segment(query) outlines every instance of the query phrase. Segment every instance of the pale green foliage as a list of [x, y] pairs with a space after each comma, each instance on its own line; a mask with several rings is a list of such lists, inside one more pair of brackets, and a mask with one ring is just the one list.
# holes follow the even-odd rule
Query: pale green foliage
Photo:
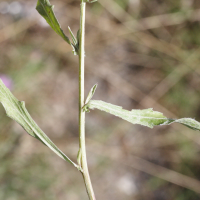
[[79, 41], [78, 43], [79, 39], [79, 35], [77, 33], [77, 38], [75, 37], [69, 26], [68, 25], [68, 29], [72, 39], [73, 44], [72, 42], [71, 45], [73, 49], [73, 53], [74, 55], [78, 55], [79, 51]]
[[5, 86], [1, 80], [0, 81], [0, 101], [3, 105], [6, 111], [7, 116], [11, 118], [21, 125], [29, 134], [39, 140], [47, 146], [59, 156], [63, 159], [74, 165], [75, 167], [80, 168], [66, 156], [47, 136], [38, 126], [35, 122], [31, 117], [25, 107], [25, 103], [22, 101], [18, 101], [6, 86]]
[[77, 45], [78, 41], [77, 43], [77, 38], [76, 38], [71, 30], [71, 29], [68, 25], [68, 29], [72, 38], [72, 43], [73, 41], [74, 45]]
[[61, 28], [61, 27], [53, 11], [53, 5], [50, 4], [49, 0], [38, 0], [37, 4], [36, 9], [39, 13], [47, 22], [55, 32], [61, 36], [67, 43], [71, 45], [71, 43], [68, 37], [66, 36]]
[[97, 84], [95, 84], [91, 89], [86, 99], [85, 104], [88, 104], [89, 102], [92, 98], [96, 90], [97, 86]]
[[106, 112], [121, 118], [133, 124], [137, 124], [145, 126], [152, 128], [157, 125], [168, 125], [175, 122], [182, 124], [192, 129], [200, 131], [200, 123], [195, 120], [190, 118], [174, 119], [170, 119], [164, 116], [162, 113], [155, 111], [154, 112], [152, 108], [141, 110], [134, 110], [134, 109], [130, 111], [122, 109], [122, 107], [118, 106], [108, 103], [98, 100], [92, 100], [87, 104], [85, 105], [83, 109], [88, 112], [88, 109], [95, 109], [95, 108]]
[[85, 2], [90, 3], [94, 3], [98, 1], [99, 0], [90, 0], [92, 1], [88, 0], [85, 0]]

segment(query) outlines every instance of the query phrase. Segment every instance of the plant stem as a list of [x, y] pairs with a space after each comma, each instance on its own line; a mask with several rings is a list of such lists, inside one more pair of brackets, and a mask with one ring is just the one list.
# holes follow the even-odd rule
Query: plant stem
[[85, 52], [84, 48], [85, 32], [85, 13], [86, 3], [82, 0], [81, 5], [80, 23], [80, 27], [79, 46], [79, 135], [80, 140], [79, 143], [80, 147], [79, 152], [80, 160], [80, 164], [82, 168], [82, 173], [86, 188], [88, 195], [90, 200], [95, 200], [95, 196], [94, 193], [89, 174], [88, 169], [86, 156], [85, 137], [85, 113], [82, 109], [82, 108], [84, 105], [84, 62]]

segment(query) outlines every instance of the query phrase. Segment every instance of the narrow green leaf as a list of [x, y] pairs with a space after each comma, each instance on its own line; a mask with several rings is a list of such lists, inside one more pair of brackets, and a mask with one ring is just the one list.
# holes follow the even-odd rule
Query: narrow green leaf
[[3, 105], [6, 111], [7, 116], [11, 118], [21, 125], [26, 131], [29, 134], [34, 137], [38, 139], [47, 146], [59, 156], [63, 159], [74, 165], [74, 166], [80, 170], [81, 170], [79, 166], [78, 166], [65, 155], [47, 136], [38, 126], [32, 118], [28, 112], [25, 107], [25, 103], [23, 102], [18, 101], [10, 91], [3, 83], [0, 78], [0, 101]]
[[70, 34], [72, 38], [72, 42], [73, 40], [74, 45], [77, 45], [77, 40], [72, 31], [71, 30], [71, 29], [68, 25], [68, 29]]
[[86, 0], [86, 2], [91, 3], [97, 2], [99, 0], [93, 0], [89, 1], [91, 0]]
[[98, 85], [96, 83], [91, 89], [86, 99], [85, 104], [89, 104], [88, 103], [92, 98], [95, 92]]
[[118, 106], [108, 103], [98, 100], [92, 100], [86, 105], [85, 105], [83, 109], [95, 109], [95, 108], [106, 112], [116, 116], [125, 120], [133, 124], [138, 124], [152, 128], [155, 126], [160, 125], [168, 125], [175, 122], [182, 124], [194, 130], [196, 130], [200, 131], [200, 124], [199, 122], [195, 120], [190, 118], [174, 119], [170, 119], [166, 117], [161, 113], [153, 110], [152, 108], [141, 110], [132, 110], [130, 111], [122, 109], [122, 107]]
[[76, 35], [77, 41], [78, 46], [79, 45], [79, 41], [80, 33], [80, 28], [77, 32], [77, 37]]
[[70, 28], [68, 25], [68, 29], [72, 39], [73, 44], [72, 42], [71, 45], [73, 49], [72, 51], [74, 55], [78, 55], [79, 51], [78, 41], [77, 40]]
[[61, 28], [61, 27], [53, 11], [53, 5], [50, 4], [49, 0], [38, 0], [37, 4], [36, 9], [39, 13], [47, 22], [55, 32], [61, 36], [67, 43], [71, 45], [71, 43], [68, 37], [66, 36]]

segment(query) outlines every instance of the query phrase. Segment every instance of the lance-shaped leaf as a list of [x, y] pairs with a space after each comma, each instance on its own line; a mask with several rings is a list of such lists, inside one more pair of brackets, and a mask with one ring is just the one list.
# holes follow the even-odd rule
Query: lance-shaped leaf
[[6, 87], [0, 79], [0, 101], [3, 105], [6, 111], [7, 116], [11, 118], [21, 125], [30, 135], [38, 139], [47, 146], [59, 156], [63, 159], [74, 165], [74, 166], [80, 170], [79, 166], [78, 166], [72, 161], [55, 145], [39, 127], [31, 117], [25, 107], [25, 103], [17, 100], [7, 87]]
[[36, 9], [43, 18], [44, 16], [44, 18], [54, 31], [62, 37], [67, 43], [71, 45], [71, 43], [68, 37], [66, 36], [61, 28], [61, 27], [53, 11], [53, 5], [50, 4], [49, 0], [38, 0], [37, 4]]
[[91, 100], [89, 103], [84, 106], [83, 110], [88, 111], [88, 109], [95, 109], [95, 108], [106, 112], [116, 116], [125, 120], [133, 124], [137, 124], [149, 127], [149, 128], [153, 128], [154, 126], [161, 125], [168, 125], [175, 122], [182, 124], [194, 130], [196, 130], [200, 131], [200, 124], [199, 122], [195, 120], [190, 118], [174, 119], [170, 119], [166, 117], [161, 113], [153, 110], [152, 108], [141, 110], [132, 110], [130, 111], [122, 109], [122, 107], [118, 106], [108, 103], [98, 100]]
[[86, 99], [85, 104], [89, 104], [88, 103], [92, 98], [93, 97], [97, 87], [97, 84], [95, 84], [91, 89]]
[[68, 29], [72, 39], [73, 44], [76, 46], [77, 44], [77, 39], [74, 35], [70, 27], [68, 25]]
[[79, 51], [79, 47], [77, 38], [75, 37], [69, 26], [68, 25], [68, 29], [72, 39], [73, 44], [72, 42], [71, 45], [73, 49], [73, 51], [72, 51], [74, 55], [78, 55]]

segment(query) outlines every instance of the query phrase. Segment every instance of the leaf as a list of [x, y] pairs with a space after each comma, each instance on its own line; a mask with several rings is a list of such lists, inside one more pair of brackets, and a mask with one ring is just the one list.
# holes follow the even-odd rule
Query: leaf
[[85, 104], [89, 104], [88, 103], [92, 98], [95, 92], [98, 85], [96, 83], [91, 89], [86, 99]]
[[78, 55], [79, 51], [79, 47], [78, 42], [76, 38], [71, 30], [69, 26], [68, 25], [68, 29], [72, 39], [73, 45], [71, 42], [71, 45], [73, 49], [73, 51], [72, 51], [74, 55]]
[[68, 25], [68, 29], [72, 38], [72, 41], [74, 45], [77, 45], [77, 40], [72, 31], [71, 30], [71, 29]]
[[175, 122], [182, 124], [194, 130], [196, 130], [200, 131], [200, 124], [199, 122], [195, 120], [190, 118], [174, 119], [170, 119], [166, 117], [161, 113], [153, 110], [152, 108], [141, 110], [132, 110], [130, 111], [122, 109], [122, 107], [118, 106], [108, 103], [98, 100], [92, 100], [87, 104], [85, 105], [83, 109], [87, 111], [89, 109], [95, 109], [95, 108], [106, 112], [116, 116], [125, 120], [133, 124], [138, 124], [152, 128], [155, 126], [160, 125], [168, 125]]
[[86, 2], [91, 3], [97, 2], [99, 0], [95, 0], [89, 1], [91, 0], [86, 0]]
[[66, 36], [61, 28], [61, 27], [53, 11], [53, 5], [50, 4], [49, 0], [38, 0], [37, 4], [36, 9], [39, 13], [47, 22], [55, 32], [61, 36], [67, 43], [71, 45], [71, 43], [68, 37]]
[[77, 45], [79, 45], [79, 41], [80, 33], [80, 28], [77, 32], [77, 37], [76, 35], [77, 41]]
[[25, 103], [22, 101], [23, 102], [18, 101], [10, 91], [3, 83], [1, 79], [0, 80], [0, 101], [3, 105], [6, 111], [7, 116], [11, 118], [21, 125], [27, 132], [29, 134], [39, 140], [47, 146], [59, 156], [63, 159], [74, 165], [74, 166], [80, 170], [81, 170], [79, 166], [78, 166], [72, 161], [59, 149], [37, 125], [28, 112], [25, 107]]

